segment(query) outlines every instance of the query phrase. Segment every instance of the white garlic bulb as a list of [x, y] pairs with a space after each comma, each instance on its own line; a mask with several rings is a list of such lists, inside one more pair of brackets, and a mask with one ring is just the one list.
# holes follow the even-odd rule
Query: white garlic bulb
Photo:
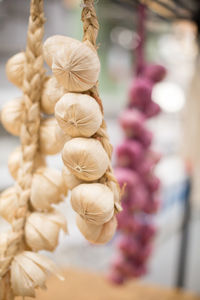
[[71, 190], [80, 184], [83, 183], [82, 181], [75, 176], [68, 170], [66, 166], [64, 166], [62, 171], [63, 179], [65, 183], [65, 185], [67, 188], [67, 189]]
[[69, 44], [54, 55], [53, 59], [52, 70], [54, 75], [60, 84], [70, 92], [82, 92], [88, 90], [93, 87], [96, 83], [98, 79], [100, 71], [100, 64], [99, 59], [97, 53], [93, 50], [85, 43], [81, 43], [76, 46]]
[[115, 232], [117, 227], [117, 223], [116, 218], [114, 215], [111, 220], [104, 224], [99, 226], [90, 223], [86, 221], [81, 217], [78, 215], [77, 214], [76, 221], [77, 227], [78, 227], [80, 231], [86, 239], [92, 243], [97, 244], [104, 244], [110, 241], [112, 238]]
[[51, 209], [51, 204], [55, 204], [60, 202], [63, 201], [64, 197], [67, 193], [66, 187], [64, 183], [64, 181], [60, 172], [56, 170], [48, 168], [39, 168], [34, 174], [31, 187], [31, 191], [30, 200], [32, 205], [35, 209], [39, 211], [43, 211]]
[[11, 187], [7, 189], [0, 195], [0, 214], [4, 219], [10, 223], [14, 220], [17, 208], [18, 208], [18, 199], [15, 187]]
[[64, 95], [65, 91], [63, 87], [59, 85], [55, 77], [50, 77], [45, 83], [43, 88], [41, 100], [41, 108], [44, 113], [49, 114], [53, 114], [54, 112], [54, 108], [57, 101]]
[[[22, 154], [21, 149], [22, 148], [18, 147], [10, 154], [8, 161], [8, 166], [10, 173], [14, 179], [17, 179], [18, 171], [20, 167], [20, 163], [22, 159]], [[42, 154], [38, 152], [36, 155], [35, 164], [35, 169], [37, 169], [39, 167], [44, 166], [46, 165], [45, 158]]]
[[102, 121], [102, 114], [100, 110], [99, 104], [95, 101], [96, 100], [88, 95], [84, 94], [67, 93], [58, 101], [55, 107], [55, 116], [60, 126], [63, 130], [65, 132], [72, 137], [90, 137], [95, 134], [101, 125]]
[[58, 244], [59, 233], [62, 228], [66, 233], [67, 230], [66, 221], [64, 216], [57, 212], [47, 213], [40, 213], [34, 212], [36, 213], [33, 213], [27, 218], [25, 228], [25, 237], [27, 245], [34, 251], [45, 250], [53, 251], [57, 246]]
[[54, 55], [61, 49], [69, 44], [72, 46], [75, 46], [80, 43], [79, 41], [69, 37], [60, 35], [55, 35], [50, 37], [44, 42], [43, 49], [44, 58], [47, 63], [49, 67], [52, 67], [53, 59]]
[[114, 213], [114, 196], [111, 190], [105, 185], [98, 183], [93, 183], [89, 184], [83, 184], [79, 185], [72, 190], [71, 199], [71, 203], [72, 207], [82, 218], [90, 223], [97, 225], [101, 225], [109, 221], [112, 217]]
[[60, 130], [57, 128], [59, 127], [55, 118], [51, 118], [44, 120], [41, 122], [40, 131], [40, 152], [46, 155], [54, 155], [58, 153], [62, 150], [63, 146], [66, 141], [67, 140], [71, 138], [64, 135], [60, 135], [60, 139], [58, 139], [59, 136], [57, 130], [59, 130], [59, 134], [60, 134]]
[[98, 140], [90, 138], [74, 138], [67, 142], [64, 147], [62, 153], [62, 158], [64, 163], [73, 175], [74, 174], [77, 178], [87, 181], [93, 181], [98, 179], [103, 176], [107, 169], [109, 165], [109, 158], [102, 145]]
[[22, 88], [23, 84], [24, 74], [24, 66], [26, 59], [25, 54], [24, 52], [20, 52], [9, 59], [6, 65], [6, 74], [9, 81], [20, 88]]
[[63, 280], [63, 277], [59, 273], [56, 266], [51, 260], [44, 256], [40, 254], [28, 251], [25, 251], [15, 256], [12, 262], [11, 267], [11, 285], [15, 296], [31, 297], [35, 297], [35, 289], [41, 287], [39, 288], [44, 288], [47, 277], [49, 273], [56, 274], [57, 277]]
[[48, 64], [52, 69], [54, 75], [60, 84], [70, 92], [80, 92], [85, 91], [93, 87], [96, 83], [98, 79], [100, 71], [100, 62], [96, 51], [89, 41], [83, 43], [77, 40], [62, 36], [54, 36], [46, 40], [44, 44], [44, 57]]
[[20, 135], [20, 133], [22, 121], [24, 110], [24, 103], [22, 98], [17, 98], [19, 99], [16, 99], [7, 103], [3, 108], [1, 114], [1, 121], [6, 130], [13, 135], [18, 136]]

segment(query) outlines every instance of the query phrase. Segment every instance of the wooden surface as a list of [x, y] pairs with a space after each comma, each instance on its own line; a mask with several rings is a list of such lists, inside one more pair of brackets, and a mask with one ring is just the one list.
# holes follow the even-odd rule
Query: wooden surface
[[[63, 272], [64, 276], [67, 279], [63, 282], [58, 281], [60, 280], [54, 278], [50, 278], [47, 285], [49, 290], [45, 291], [38, 291], [36, 299], [39, 300], [200, 300], [200, 297], [195, 296], [189, 293], [185, 293], [180, 291], [174, 291], [166, 289], [137, 282], [131, 282], [121, 287], [116, 287], [109, 284], [105, 281], [103, 277], [98, 274], [96, 274], [84, 271], [70, 269]], [[25, 298], [28, 300], [29, 298]]]

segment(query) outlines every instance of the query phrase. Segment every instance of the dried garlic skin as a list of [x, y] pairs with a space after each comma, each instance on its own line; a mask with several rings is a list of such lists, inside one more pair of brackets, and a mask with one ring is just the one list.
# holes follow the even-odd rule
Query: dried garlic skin
[[5, 129], [10, 133], [15, 136], [19, 136], [20, 134], [21, 127], [24, 110], [24, 103], [22, 98], [18, 98], [11, 101], [4, 105], [1, 112], [1, 121]]
[[95, 99], [88, 95], [84, 94], [71, 93], [67, 93], [58, 101], [55, 107], [55, 116], [57, 120], [58, 124], [59, 124], [63, 131], [72, 137], [90, 137], [95, 134], [100, 127], [102, 123], [102, 119], [103, 117], [98, 104]]
[[63, 147], [65, 143], [71, 139], [71, 137], [65, 133], [63, 131], [58, 124], [55, 129], [55, 134], [56, 142], [60, 143], [61, 141], [63, 145]]
[[45, 213], [40, 213], [34, 212], [36, 213], [33, 213], [27, 218], [25, 228], [25, 237], [27, 245], [34, 251], [45, 250], [52, 251], [57, 247], [58, 243], [59, 233], [62, 228], [66, 233], [67, 229], [66, 221], [64, 216], [57, 212]]
[[49, 37], [44, 43], [43, 48], [43, 52], [44, 58], [49, 67], [52, 67], [53, 59], [57, 52], [64, 47], [68, 46], [68, 44], [75, 46], [79, 43], [80, 43], [79, 41], [69, 37], [60, 35], [56, 35]]
[[[22, 159], [22, 154], [21, 149], [22, 148], [18, 147], [10, 154], [8, 161], [8, 166], [10, 173], [15, 180], [17, 179], [18, 172], [20, 167], [20, 163]], [[38, 167], [44, 166], [46, 165], [45, 158], [41, 153], [37, 153], [37, 155], [35, 161], [35, 169], [40, 168]]]
[[66, 89], [70, 92], [82, 92], [88, 90], [94, 86], [98, 80], [99, 75], [100, 71], [100, 62], [97, 54], [95, 49], [92, 44], [88, 41], [83, 43], [77, 40], [68, 37], [62, 36], [52, 36], [46, 40], [43, 47], [44, 51], [44, 57], [47, 63], [52, 69], [54, 75], [60, 84]]
[[67, 189], [71, 190], [80, 184], [84, 182], [83, 181], [79, 179], [70, 172], [66, 166], [64, 166], [62, 172], [63, 179], [65, 183], [65, 185], [67, 188]]
[[58, 153], [62, 150], [64, 143], [70, 138], [68, 137], [64, 138], [60, 136], [60, 139], [58, 140], [59, 135], [58, 134], [58, 126], [57, 122], [55, 118], [51, 118], [44, 120], [41, 122], [40, 131], [40, 151], [42, 154], [49, 155], [54, 155]]
[[46, 211], [52, 209], [51, 204], [56, 204], [62, 201], [63, 201], [64, 197], [67, 193], [67, 190], [64, 181], [60, 172], [56, 170], [48, 168], [40, 168], [34, 173], [33, 177], [31, 189], [30, 201], [33, 207], [38, 211]]
[[2, 193], [0, 195], [0, 216], [4, 218], [7, 222], [12, 223], [13, 219], [14, 221], [16, 211], [18, 208], [18, 198], [17, 194], [16, 189], [15, 187], [11, 187], [7, 189]]
[[67, 142], [64, 147], [62, 153], [62, 158], [65, 165], [70, 171], [74, 175], [78, 178], [85, 181], [93, 181], [98, 179], [102, 177], [106, 171], [109, 165], [109, 158], [101, 143], [97, 140], [92, 138], [74, 138]]
[[6, 65], [6, 74], [9, 81], [15, 85], [20, 88], [22, 88], [23, 84], [24, 74], [24, 67], [26, 59], [25, 54], [25, 52], [20, 52], [9, 59]]
[[111, 240], [115, 233], [117, 227], [117, 223], [116, 218], [114, 215], [111, 219], [111, 220], [104, 224], [98, 226], [94, 224], [92, 224], [86, 221], [81, 217], [78, 214], [76, 217], [76, 224], [80, 231], [86, 239], [90, 242], [94, 244], [105, 244]]
[[101, 225], [109, 221], [112, 217], [114, 213], [114, 196], [112, 192], [106, 185], [98, 183], [93, 183], [89, 184], [83, 184], [79, 185], [72, 190], [71, 199], [71, 203], [72, 207], [75, 211], [77, 213], [85, 220], [90, 223], [97, 225]]
[[11, 265], [11, 285], [15, 296], [30, 297], [35, 297], [35, 288], [45, 288], [45, 284], [49, 273], [56, 274], [57, 277], [63, 280], [57, 269], [55, 265], [51, 260], [44, 256], [40, 254], [28, 251], [24, 251], [16, 256], [14, 258]]
[[41, 108], [44, 113], [48, 114], [52, 114], [54, 113], [54, 109], [57, 102], [64, 94], [65, 93], [65, 89], [63, 87], [59, 85], [55, 77], [50, 77], [45, 83], [43, 88], [41, 100]]
[[53, 56], [53, 60], [52, 69], [54, 75], [60, 84], [70, 92], [82, 92], [88, 90], [94, 86], [98, 80], [99, 75], [100, 71], [100, 62], [97, 53], [93, 50], [85, 43], [80, 42], [76, 45], [73, 43], [69, 43]]

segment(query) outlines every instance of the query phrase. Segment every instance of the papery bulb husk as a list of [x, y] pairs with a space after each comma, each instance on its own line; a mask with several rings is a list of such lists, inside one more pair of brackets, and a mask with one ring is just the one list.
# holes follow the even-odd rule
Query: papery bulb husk
[[23, 117], [24, 109], [24, 103], [22, 98], [17, 98], [7, 103], [3, 108], [1, 112], [1, 121], [5, 129], [10, 133], [15, 136], [19, 136], [20, 134], [21, 126]]
[[101, 225], [105, 223], [111, 219], [114, 213], [114, 196], [112, 192], [106, 185], [98, 183], [93, 183], [89, 184], [82, 184], [76, 187], [72, 190], [71, 199], [71, 204], [73, 209], [85, 220], [90, 223], [97, 225]]
[[65, 183], [66, 188], [70, 190], [71, 190], [82, 183], [83, 183], [83, 181], [79, 179], [70, 172], [66, 166], [64, 166], [62, 172], [63, 179]]
[[62, 143], [63, 145], [63, 147], [65, 143], [71, 139], [71, 137], [64, 132], [57, 123], [57, 125], [55, 129], [55, 136], [56, 140], [58, 143]]
[[66, 36], [59, 35], [55, 35], [50, 37], [44, 42], [43, 49], [44, 58], [49, 67], [52, 67], [53, 59], [53, 58], [58, 51], [69, 44], [71, 45], [71, 47], [75, 46], [81, 42], [79, 41], [74, 39]]
[[41, 108], [44, 113], [48, 114], [52, 114], [54, 113], [54, 109], [57, 102], [64, 94], [65, 93], [65, 89], [63, 87], [59, 85], [55, 77], [50, 77], [45, 83], [43, 88], [41, 100]]
[[23, 84], [24, 74], [24, 67], [26, 59], [25, 52], [20, 52], [9, 59], [6, 65], [6, 73], [8, 80], [18, 87], [21, 88], [22, 88]]
[[100, 127], [102, 122], [103, 117], [98, 104], [95, 99], [89, 96], [90, 95], [83, 94], [67, 93], [58, 101], [55, 107], [55, 115], [58, 122], [63, 131], [72, 137], [90, 137], [95, 134]]
[[58, 125], [56, 119], [54, 118], [51, 118], [44, 120], [41, 122], [40, 131], [40, 151], [42, 154], [49, 155], [54, 155], [60, 152], [62, 149], [67, 139], [65, 138], [64, 137], [58, 140], [57, 130]]
[[17, 208], [18, 208], [18, 198], [17, 194], [16, 189], [15, 187], [11, 187], [7, 189], [0, 195], [0, 216], [10, 223], [14, 220]]
[[67, 193], [67, 189], [64, 183], [64, 181], [60, 172], [56, 170], [48, 168], [40, 168], [34, 173], [33, 177], [31, 189], [30, 201], [35, 210], [41, 211], [45, 211], [51, 209], [51, 204], [55, 204], [60, 202], [64, 200], [64, 197]]
[[[8, 166], [10, 173], [14, 179], [17, 179], [18, 172], [20, 167], [20, 165], [22, 158], [22, 154], [21, 149], [22, 148], [18, 147], [10, 154], [8, 161]], [[38, 152], [36, 155], [35, 162], [35, 169], [40, 168], [38, 167], [44, 166], [46, 165], [45, 158], [42, 154]]]
[[48, 274], [51, 273], [56, 274], [57, 277], [62, 280], [64, 279], [60, 274], [57, 269], [54, 263], [49, 259], [41, 254], [35, 253], [29, 251], [25, 251], [14, 257], [11, 266], [11, 284], [13, 292], [16, 296], [31, 297], [35, 297], [35, 288], [46, 288], [45, 284]]
[[94, 86], [98, 80], [99, 75], [100, 71], [100, 62], [96, 50], [92, 49], [92, 45], [88, 46], [89, 42], [87, 43], [83, 43], [78, 41], [71, 43], [73, 42], [68, 41], [65, 46], [61, 48], [55, 53], [53, 57], [52, 70], [54, 75], [60, 84], [70, 92], [82, 92], [88, 90]]
[[86, 239], [92, 243], [97, 244], [104, 244], [110, 241], [112, 238], [115, 232], [117, 227], [117, 223], [116, 218], [114, 215], [111, 219], [111, 220], [106, 223], [102, 225], [97, 226], [97, 225], [89, 223], [83, 219], [83, 218], [78, 215], [77, 214], [76, 221], [77, 227], [78, 227], [80, 231]]
[[62, 158], [65, 165], [70, 171], [73, 174], [78, 178], [87, 181], [93, 181], [98, 179], [102, 177], [106, 171], [109, 165], [109, 158], [102, 145], [98, 140], [90, 138], [74, 138], [67, 142], [64, 147], [62, 153]]
[[34, 212], [36, 213], [33, 213], [27, 218], [25, 228], [25, 237], [27, 245], [34, 251], [45, 250], [52, 251], [57, 247], [58, 243], [59, 233], [62, 228], [66, 233], [67, 229], [66, 221], [64, 217], [64, 216], [57, 212], [45, 213], [40, 213]]
[[120, 186], [115, 183], [117, 182], [109, 181], [111, 182], [107, 182], [109, 183], [107, 184], [109, 188], [110, 188], [114, 195], [114, 199], [115, 207], [118, 212], [122, 210], [121, 203], [121, 199]]

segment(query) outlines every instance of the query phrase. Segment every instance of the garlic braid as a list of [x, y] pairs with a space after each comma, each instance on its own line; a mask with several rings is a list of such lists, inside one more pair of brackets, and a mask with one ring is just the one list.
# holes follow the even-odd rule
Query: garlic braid
[[29, 19], [29, 23], [27, 39], [26, 58], [26, 62], [24, 72], [24, 81], [23, 85], [24, 99], [24, 114], [21, 127], [20, 139], [21, 139], [22, 160], [17, 179], [17, 185], [19, 196], [19, 207], [16, 213], [16, 218], [12, 225], [14, 231], [21, 232], [22, 240], [23, 238], [25, 221], [28, 211], [28, 202], [30, 198], [30, 191], [36, 155], [39, 150], [39, 139], [40, 117], [40, 100], [45, 74], [43, 66], [42, 41], [44, 30], [43, 23], [44, 25], [43, 0], [32, 0], [31, 5], [31, 14]]
[[[97, 49], [96, 41], [97, 39], [99, 29], [99, 25], [96, 13], [94, 6], [94, 0], [84, 0], [84, 6], [82, 12], [83, 31], [84, 31], [83, 42], [88, 41]], [[111, 160], [113, 148], [110, 143], [109, 138], [107, 132], [107, 127], [104, 118], [101, 126], [97, 132], [93, 137], [97, 138], [102, 144], [104, 148], [107, 153], [110, 160]], [[112, 189], [113, 189], [111, 182], [114, 182], [120, 194], [119, 185], [113, 173], [112, 167], [111, 168], [111, 163], [103, 177], [98, 181], [107, 185]], [[103, 107], [102, 102], [99, 95], [98, 88], [98, 82], [96, 85], [90, 89], [87, 93], [95, 99], [99, 105], [103, 114]], [[120, 202], [115, 202], [115, 211], [117, 212], [121, 210]]]
[[[16, 178], [16, 183], [14, 187], [8, 189], [1, 194], [0, 201], [0, 213], [11, 225], [13, 231], [0, 234], [0, 277], [2, 278], [0, 282], [0, 300], [12, 300], [17, 296], [35, 296], [35, 288], [44, 286], [48, 272], [56, 272], [55, 268], [51, 261], [40, 255], [34, 252], [44, 249], [51, 250], [56, 247], [58, 240], [58, 233], [61, 228], [65, 229], [65, 222], [62, 217], [51, 208], [51, 204], [61, 201], [61, 197], [65, 192], [62, 186], [63, 182], [58, 177], [57, 171], [53, 171], [46, 168], [37, 169], [44, 164], [38, 161], [38, 157], [40, 154], [40, 140], [41, 118], [40, 105], [43, 86], [46, 79], [43, 64], [43, 57], [42, 42], [44, 31], [44, 23], [43, 0], [31, 0], [30, 14], [27, 38], [27, 45], [25, 54], [20, 55], [20, 65], [15, 56], [14, 60], [10, 59], [6, 69], [12, 73], [11, 68], [18, 70], [20, 66], [21, 82], [23, 91], [23, 98], [21, 111], [15, 111], [15, 106], [19, 101], [15, 100], [11, 107], [15, 113], [13, 118], [8, 119], [4, 118], [3, 125], [7, 128], [14, 127], [17, 119], [20, 130], [21, 149], [20, 156], [16, 163], [18, 168]], [[51, 194], [46, 195], [42, 193], [46, 188], [41, 189], [40, 196], [45, 198], [45, 210], [40, 205], [39, 212], [34, 212], [38, 207], [35, 203], [32, 198], [38, 198], [31, 194], [33, 191], [33, 184], [37, 185], [35, 192], [41, 187], [37, 184], [52, 184], [54, 191], [59, 193], [58, 200], [47, 199], [52, 198]], [[43, 236], [36, 226], [44, 225], [47, 229], [50, 222], [53, 227], [54, 232], [48, 232], [48, 237]], [[8, 78], [14, 83], [16, 83], [17, 73]], [[40, 273], [39, 279], [33, 276], [36, 272]], [[10, 115], [4, 109], [3, 116]], [[31, 229], [30, 228], [30, 218], [32, 218]], [[36, 176], [40, 176], [39, 181]], [[52, 240], [50, 244], [48, 238]]]
[[[19, 198], [18, 207], [15, 214], [15, 218], [12, 223], [12, 228], [15, 233], [11, 234], [10, 238], [6, 245], [5, 258], [11, 261], [11, 257], [17, 254], [25, 248], [24, 237], [24, 228], [25, 222], [28, 212], [28, 203], [30, 196], [30, 191], [35, 157], [39, 147], [39, 137], [40, 115], [40, 98], [44, 77], [42, 49], [42, 41], [44, 29], [43, 27], [44, 21], [43, 4], [43, 0], [32, 0], [31, 5], [31, 14], [29, 19], [29, 23], [27, 39], [27, 46], [25, 55], [26, 59], [24, 70], [24, 81], [23, 85], [24, 95], [24, 110], [20, 134], [22, 154], [22, 161], [20, 169], [18, 173], [17, 183], [16, 185]], [[15, 299], [10, 284], [9, 274], [8, 271], [2, 280], [2, 287], [4, 286], [4, 292], [0, 292], [0, 299]]]

